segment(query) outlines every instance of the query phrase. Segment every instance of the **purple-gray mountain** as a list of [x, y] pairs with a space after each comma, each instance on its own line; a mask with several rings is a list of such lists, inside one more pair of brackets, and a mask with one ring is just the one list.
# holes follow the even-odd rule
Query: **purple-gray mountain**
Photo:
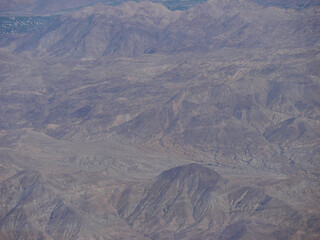
[[[171, 11], [159, 3], [143, 2], [128, 2], [111, 7], [111, 2], [85, 1], [1, 1], [2, 20], [11, 16], [7, 24], [16, 25], [21, 31], [3, 31], [0, 39], [0, 239], [7, 239], [274, 239], [320, 239], [320, 209], [320, 148], [320, 12], [319, 1], [233, 1], [212, 0], [183, 11]], [[51, 19], [23, 32], [23, 26], [30, 26], [48, 15]], [[18, 18], [23, 8], [29, 17]]]

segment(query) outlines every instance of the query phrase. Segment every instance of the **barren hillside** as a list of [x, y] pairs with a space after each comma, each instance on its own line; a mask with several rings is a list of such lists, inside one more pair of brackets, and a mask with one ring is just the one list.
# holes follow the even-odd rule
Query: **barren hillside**
[[142, 2], [128, 2], [115, 6], [90, 2], [55, 2], [56, 8], [45, 4], [42, 9], [70, 10], [47, 18], [42, 10], [37, 10], [39, 1], [24, 2], [26, 6], [7, 0], [4, 12], [20, 12], [13, 3], [29, 10], [29, 16], [1, 17], [0, 55], [0, 239], [231, 239], [319, 239], [320, 209], [320, 147], [320, 9], [316, 0], [304, 4], [300, 1], [232, 1], [212, 0], [183, 11], [171, 11], [160, 3]]

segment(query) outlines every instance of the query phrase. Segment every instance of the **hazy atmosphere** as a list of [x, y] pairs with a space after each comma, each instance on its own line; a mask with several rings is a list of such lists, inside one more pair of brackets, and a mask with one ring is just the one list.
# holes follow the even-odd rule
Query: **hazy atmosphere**
[[157, 0], [153, 1], [97, 0], [0, 0], [0, 239], [7, 240], [121, 240], [320, 240], [320, 0]]

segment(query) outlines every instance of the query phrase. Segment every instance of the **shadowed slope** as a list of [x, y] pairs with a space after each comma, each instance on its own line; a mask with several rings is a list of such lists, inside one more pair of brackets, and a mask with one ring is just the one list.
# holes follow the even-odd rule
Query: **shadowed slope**
[[[168, 170], [159, 175], [151, 185], [146, 189], [143, 197], [131, 213], [127, 201], [129, 195], [135, 193], [128, 189], [124, 191], [117, 205], [119, 215], [125, 218], [127, 222], [135, 228], [140, 229], [153, 236], [165, 229], [172, 233], [177, 232], [192, 226], [193, 225], [203, 225], [204, 228], [215, 228], [218, 224], [221, 225], [225, 219], [224, 213], [213, 205], [214, 199], [214, 193], [218, 188], [218, 183], [220, 180], [220, 175], [215, 171], [197, 164], [191, 164]], [[160, 234], [166, 234], [165, 231]], [[162, 235], [160, 238], [166, 236]]]
[[67, 240], [78, 239], [115, 239], [120, 236], [130, 239], [145, 239], [142, 235], [130, 229], [125, 222], [118, 217], [110, 209], [106, 211], [107, 205], [104, 201], [106, 196], [96, 189], [96, 193], [85, 190], [86, 186], [92, 184], [93, 179], [89, 177], [85, 173], [71, 174], [58, 174], [48, 179], [37, 172], [24, 170], [4, 181], [0, 185], [0, 239], [63, 239]]
[[235, 183], [229, 182], [220, 177], [218, 173], [211, 169], [198, 164], [190, 164], [171, 169], [162, 173], [149, 184], [138, 184], [128, 187], [123, 191], [116, 204], [120, 216], [126, 220], [131, 227], [146, 234], [153, 239], [253, 239], [257, 238], [264, 239], [289, 239], [300, 234], [310, 239], [314, 239], [308, 234], [316, 234], [315, 225], [320, 219], [316, 214], [307, 216], [302, 211], [298, 211], [292, 207], [290, 203], [268, 193], [269, 186], [276, 185], [282, 181], [272, 183], [264, 182], [264, 187], [260, 186], [261, 183], [247, 185], [239, 181]]

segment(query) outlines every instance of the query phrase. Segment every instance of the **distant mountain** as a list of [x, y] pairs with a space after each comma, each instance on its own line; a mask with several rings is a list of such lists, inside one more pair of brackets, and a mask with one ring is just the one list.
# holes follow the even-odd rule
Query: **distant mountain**
[[[102, 3], [106, 5], [117, 5], [129, 1], [123, 0], [72, 0], [66, 1], [58, 0], [54, 1], [50, 0], [29, 0], [25, 1], [19, 0], [0, 0], [0, 13], [10, 14], [17, 15], [32, 15], [55, 14], [64, 12], [77, 10], [81, 8], [99, 3]], [[307, 0], [309, 1], [301, 0], [248, 0], [260, 4], [264, 6], [273, 6], [281, 8], [288, 8], [299, 9], [308, 7], [313, 6], [320, 6], [320, 0]], [[153, 0], [152, 2], [162, 4], [171, 10], [185, 10], [190, 8], [200, 3], [206, 2], [206, 0]], [[137, 0], [134, 2], [142, 2], [141, 0]]]
[[320, 31], [318, 22], [319, 14], [309, 9], [298, 11], [288, 11], [284, 9], [268, 8], [263, 8], [259, 5], [248, 2], [232, 2], [213, 0], [184, 12], [171, 12], [162, 5], [145, 2], [138, 4], [132, 2], [116, 7], [111, 7], [100, 5], [85, 8], [78, 12], [63, 15], [25, 38], [22, 42], [18, 44], [17, 52], [29, 50], [36, 50], [56, 56], [87, 57], [96, 57], [110, 55], [125, 56], [129, 57], [155, 53], [170, 53], [186, 51], [207, 51], [211, 49], [220, 49], [225, 47], [234, 48], [254, 48], [258, 47], [271, 48], [315, 46], [318, 42]]
[[283, 8], [290, 8], [297, 9], [306, 8], [312, 6], [318, 6], [320, 5], [320, 1], [318, 0], [306, 0], [308, 1], [302, 0], [252, 0], [252, 1], [262, 5], [269, 6], [273, 6]]
[[17, 50], [20, 51], [34, 49], [40, 46], [57, 56], [63, 56], [67, 55], [77, 57], [93, 57], [102, 56], [108, 54], [115, 54], [127, 56], [134, 56], [146, 52], [146, 53], [156, 51], [152, 48], [157, 41], [159, 30], [164, 28], [172, 18], [176, 18], [174, 14], [163, 6], [159, 4], [146, 3], [138, 4], [131, 2], [123, 4], [119, 7], [109, 7], [101, 5], [86, 8], [78, 12], [65, 15], [55, 21], [52, 22], [44, 28], [27, 38]]
[[[90, 6], [95, 4], [100, 3], [111, 6], [118, 5], [125, 2], [130, 2], [125, 0], [83, 0], [77, 1], [73, 0], [65, 1], [57, 0], [59, 1], [45, 0], [30, 0], [26, 1], [0, 0], [0, 14], [13, 15], [41, 15], [56, 14], [60, 14], [64, 12], [68, 12], [78, 10], [84, 7]], [[176, 0], [153, 0], [152, 2], [158, 3], [162, 4], [171, 10], [185, 10], [190, 8], [198, 4], [207, 1], [205, 0], [182, 0], [184, 1]], [[137, 0], [133, 2], [142, 2], [141, 0]]]

